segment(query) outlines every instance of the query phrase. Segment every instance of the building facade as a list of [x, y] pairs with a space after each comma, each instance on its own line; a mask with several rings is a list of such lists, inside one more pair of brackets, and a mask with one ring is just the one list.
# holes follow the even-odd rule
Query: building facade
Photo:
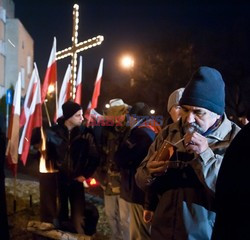
[[27, 31], [20, 21], [14, 17], [14, 10], [15, 8], [13, 0], [0, 0], [0, 98], [5, 95], [7, 90], [12, 86], [14, 87], [18, 77], [18, 73], [21, 72], [22, 82], [22, 96], [24, 96], [26, 92], [28, 83], [32, 73], [34, 58], [34, 43], [32, 38]]

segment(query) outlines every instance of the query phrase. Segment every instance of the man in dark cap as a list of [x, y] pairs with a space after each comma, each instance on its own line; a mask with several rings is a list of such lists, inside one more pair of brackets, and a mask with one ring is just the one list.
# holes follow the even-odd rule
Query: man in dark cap
[[[86, 225], [84, 221], [85, 199], [83, 181], [94, 173], [98, 163], [96, 154], [95, 153], [95, 146], [92, 135], [87, 128], [82, 125], [83, 119], [83, 112], [80, 105], [71, 101], [67, 101], [62, 106], [63, 116], [57, 120], [58, 124], [50, 128], [47, 132], [47, 161], [52, 162], [54, 166], [58, 171], [58, 194], [59, 200], [58, 223], [58, 227], [65, 230], [82, 234], [91, 235], [85, 227]], [[68, 201], [70, 202], [70, 214], [69, 216]]]
[[[148, 154], [139, 167], [136, 174], [136, 179], [137, 183], [142, 189], [153, 188], [158, 194], [159, 198], [159, 202], [155, 211], [152, 223], [152, 239], [176, 239], [180, 240], [195, 239], [210, 240], [215, 219], [215, 208], [214, 204], [215, 186], [218, 172], [226, 149], [239, 130], [239, 127], [232, 122], [228, 120], [224, 112], [225, 102], [224, 82], [220, 73], [215, 69], [203, 66], [199, 68], [194, 74], [185, 89], [180, 102], [182, 109], [182, 117], [180, 121], [169, 125], [159, 134], [154, 142], [151, 146]], [[164, 144], [169, 151], [168, 157], [166, 159], [159, 156], [159, 151]], [[174, 152], [170, 153], [173, 147], [168, 148], [169, 145], [174, 145]]]

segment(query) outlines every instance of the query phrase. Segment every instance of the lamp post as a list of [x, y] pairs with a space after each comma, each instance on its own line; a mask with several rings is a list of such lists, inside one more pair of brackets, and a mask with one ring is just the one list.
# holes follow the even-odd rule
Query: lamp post
[[133, 87], [135, 83], [134, 80], [133, 76], [132, 78], [132, 73], [134, 66], [134, 58], [130, 55], [125, 55], [121, 57], [120, 62], [121, 67], [129, 71], [130, 73], [130, 87]]
[[[54, 84], [50, 84], [48, 88], [47, 97], [44, 102], [44, 105], [47, 118], [49, 126], [51, 126], [51, 121], [48, 109], [47, 103], [50, 98], [52, 98], [55, 91], [55, 86]], [[50, 104], [49, 105], [50, 107]]]
[[50, 98], [51, 96], [52, 98], [52, 94], [55, 92], [55, 88], [54, 84], [50, 84], [48, 88], [47, 96], [48, 94]]

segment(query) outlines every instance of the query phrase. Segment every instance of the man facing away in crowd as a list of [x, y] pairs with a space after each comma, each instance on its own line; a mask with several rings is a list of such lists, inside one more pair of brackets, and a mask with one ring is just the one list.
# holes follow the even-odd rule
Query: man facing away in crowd
[[[58, 171], [58, 195], [59, 199], [58, 226], [61, 229], [82, 234], [91, 235], [95, 233], [95, 229], [85, 224], [85, 194], [83, 185], [83, 181], [93, 174], [98, 164], [97, 156], [93, 136], [86, 127], [82, 126], [83, 118], [83, 113], [80, 105], [71, 101], [67, 101], [62, 105], [63, 116], [57, 120], [58, 124], [50, 128], [47, 132], [47, 160], [52, 162], [54, 166]], [[68, 200], [70, 203], [70, 213], [69, 215]], [[96, 215], [95, 224], [97, 224], [98, 217]]]
[[120, 197], [126, 201], [130, 208], [130, 224], [129, 228], [130, 236], [130, 240], [145, 240], [150, 239], [150, 224], [143, 222], [143, 208], [145, 195], [143, 191], [136, 185], [135, 178], [136, 169], [145, 157], [147, 153], [150, 146], [154, 140], [156, 135], [160, 130], [160, 123], [156, 122], [150, 115], [150, 109], [148, 105], [142, 102], [138, 102], [133, 105], [129, 113], [128, 123], [130, 123], [130, 128], [129, 132], [115, 154], [115, 160], [120, 169], [121, 175], [121, 192]]
[[[196, 71], [187, 85], [180, 101], [182, 109], [182, 117], [180, 121], [169, 125], [159, 134], [149, 150], [148, 154], [137, 170], [136, 179], [138, 186], [145, 190], [152, 188], [159, 194], [159, 202], [155, 211], [152, 223], [151, 239], [168, 239], [189, 240], [198, 239], [207, 240], [211, 238], [215, 217], [214, 195], [217, 176], [225, 151], [234, 137], [239, 132], [239, 127], [228, 119], [224, 112], [225, 104], [225, 97], [224, 82], [220, 73], [215, 69], [203, 66]], [[170, 159], [158, 159], [157, 152], [165, 142], [164, 140], [173, 143], [174, 147], [167, 148], [169, 152]], [[170, 154], [170, 149], [174, 150], [173, 154]]]
[[101, 155], [101, 159], [99, 167], [97, 168], [96, 177], [100, 182], [104, 191], [104, 201], [105, 213], [107, 217], [111, 230], [111, 240], [129, 240], [129, 206], [125, 200], [120, 197], [120, 191], [121, 179], [120, 170], [116, 163], [114, 158], [117, 151], [124, 138], [128, 129], [125, 122], [128, 111], [128, 105], [124, 103], [122, 99], [116, 98], [110, 100], [110, 108], [106, 109], [104, 114], [105, 122], [105, 126], [102, 127], [101, 135], [101, 139], [99, 149]]

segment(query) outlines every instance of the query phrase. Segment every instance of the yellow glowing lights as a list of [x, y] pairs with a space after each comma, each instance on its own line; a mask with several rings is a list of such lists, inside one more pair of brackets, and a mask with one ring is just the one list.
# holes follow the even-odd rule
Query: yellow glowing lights
[[74, 4], [73, 8], [77, 10], [79, 9], [79, 5], [78, 4]]
[[[88, 41], [81, 42], [77, 44], [76, 43], [75, 49], [76, 47], [76, 53], [83, 51], [101, 44], [104, 39], [104, 37], [99, 35], [99, 36], [93, 38], [88, 40]], [[70, 47], [68, 48], [63, 50], [56, 53], [56, 58], [57, 60], [62, 59], [71, 55], [73, 55], [73, 51], [72, 47]], [[93, 44], [88, 44], [91, 43]]]
[[49, 94], [49, 95], [53, 93], [55, 91], [55, 87], [54, 84], [50, 84], [48, 87], [48, 91], [47, 94]]
[[155, 114], [155, 110], [153, 109], [151, 109], [150, 112], [150, 114], [153, 114], [151, 115]]
[[126, 55], [127, 56], [123, 56], [121, 59], [121, 66], [127, 69], [133, 68], [134, 66], [134, 60], [132, 56]]
[[67, 57], [70, 56], [72, 57], [71, 61], [71, 65], [74, 66], [71, 68], [72, 80], [70, 81], [72, 84], [71, 91], [70, 95], [73, 96], [73, 100], [75, 98], [75, 94], [74, 94], [76, 90], [75, 87], [76, 83], [75, 78], [76, 80], [77, 64], [77, 55], [78, 53], [101, 44], [104, 39], [104, 37], [100, 35], [91, 39], [86, 40], [82, 42], [78, 43], [78, 32], [79, 26], [78, 28], [79, 20], [79, 14], [78, 9], [79, 11], [79, 6], [78, 4], [74, 4], [73, 9], [73, 32], [71, 40], [72, 40], [72, 46], [65, 49], [56, 53], [56, 60], [59, 60]]

